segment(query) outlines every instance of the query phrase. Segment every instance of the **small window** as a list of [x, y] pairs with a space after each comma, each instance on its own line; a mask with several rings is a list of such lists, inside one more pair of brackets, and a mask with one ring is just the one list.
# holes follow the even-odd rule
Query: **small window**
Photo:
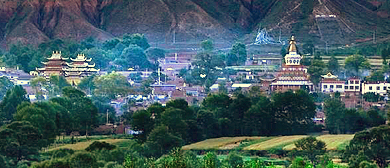
[[334, 88], [334, 85], [330, 85], [330, 88]]
[[355, 81], [355, 84], [359, 84], [359, 81]]
[[386, 86], [385, 87], [384, 85], [383, 90], [386, 90]]
[[377, 85], [376, 90], [380, 90], [380, 87], [378, 86]]
[[355, 89], [358, 90], [359, 90], [359, 86], [355, 86]]
[[344, 89], [348, 89], [348, 86], [345, 86]]
[[371, 87], [370, 85], [369, 90], [372, 90], [372, 86]]
[[350, 89], [353, 90], [353, 86], [350, 86]]
[[327, 85], [324, 85], [325, 90], [327, 87]]
[[342, 88], [342, 85], [336, 85], [336, 88]]

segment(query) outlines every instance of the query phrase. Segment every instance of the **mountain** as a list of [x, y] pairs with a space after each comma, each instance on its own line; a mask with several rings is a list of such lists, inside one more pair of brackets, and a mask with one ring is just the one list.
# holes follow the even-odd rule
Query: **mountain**
[[384, 0], [243, 0], [0, 0], [0, 43], [3, 47], [7, 44], [19, 42], [37, 45], [50, 39], [63, 38], [81, 40], [91, 36], [100, 40], [104, 40], [127, 33], [144, 33], [151, 42], [172, 42], [174, 37], [175, 41], [196, 42], [209, 38], [219, 41], [232, 41], [238, 39], [245, 39], [252, 43], [259, 28], [266, 28], [274, 37], [280, 34], [285, 38], [293, 34], [304, 39], [309, 39], [313, 42], [321, 42], [335, 44], [346, 44], [360, 40], [369, 40], [375, 29], [378, 38], [387, 39], [390, 31], [389, 11], [390, 3]]

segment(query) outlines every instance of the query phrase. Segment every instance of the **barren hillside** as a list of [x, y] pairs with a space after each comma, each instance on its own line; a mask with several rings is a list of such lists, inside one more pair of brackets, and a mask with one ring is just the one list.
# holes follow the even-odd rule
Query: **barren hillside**
[[[265, 28], [273, 34], [281, 33], [285, 38], [293, 34], [317, 42], [324, 42], [328, 39], [334, 39], [334, 44], [343, 44], [370, 37], [373, 30], [377, 31], [378, 37], [388, 37], [390, 24], [388, 10], [390, 6], [387, 1], [361, 0], [318, 0], [314, 1], [302, 0], [175, 0], [60, 0], [0, 0], [0, 43], [3, 47], [7, 44], [14, 43], [18, 41], [35, 45], [50, 39], [61, 38], [68, 38], [76, 40], [81, 40], [91, 36], [101, 40], [107, 39], [127, 33], [144, 33], [150, 41], [155, 42], [188, 41], [195, 42], [209, 38], [219, 41], [232, 41], [247, 35], [248, 42], [253, 39], [259, 27]], [[325, 20], [315, 16], [320, 15], [335, 15], [336, 18]]]

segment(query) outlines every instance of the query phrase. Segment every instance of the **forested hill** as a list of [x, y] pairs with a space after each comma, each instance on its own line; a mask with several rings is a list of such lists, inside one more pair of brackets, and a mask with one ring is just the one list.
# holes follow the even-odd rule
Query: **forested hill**
[[[79, 40], [92, 36], [98, 39], [103, 40], [127, 33], [144, 33], [150, 41], [173, 41], [174, 35], [176, 41], [198, 41], [211, 38], [217, 41], [242, 38], [252, 42], [259, 27], [266, 28], [273, 34], [281, 34], [286, 37], [292, 34], [300, 35], [316, 41], [324, 41], [324, 38], [342, 39], [339, 43], [348, 43], [355, 40], [367, 40], [366, 38], [372, 37], [372, 31], [376, 29], [378, 37], [387, 38], [390, 27], [389, 18], [390, 1], [382, 0], [255, 0], [27, 0], [0, 0], [0, 41], [2, 46], [19, 41], [36, 45], [48, 40], [58, 38], [68, 38]], [[324, 24], [332, 27], [324, 27], [324, 30], [336, 30], [322, 32], [318, 31], [322, 23], [315, 19], [317, 15], [337, 15], [335, 24]]]

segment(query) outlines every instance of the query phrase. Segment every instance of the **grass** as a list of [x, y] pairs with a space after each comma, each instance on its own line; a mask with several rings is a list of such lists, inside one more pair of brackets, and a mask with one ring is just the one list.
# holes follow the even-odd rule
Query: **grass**
[[209, 139], [199, 142], [188, 145], [182, 147], [182, 149], [187, 150], [198, 149], [202, 150], [215, 149], [223, 148], [225, 146], [233, 144], [238, 144], [238, 146], [240, 142], [245, 141], [258, 140], [266, 137], [223, 137], [219, 138]]
[[[316, 137], [317, 139], [325, 142], [327, 150], [337, 150], [345, 148], [348, 145], [349, 141], [355, 136], [352, 134], [341, 134], [337, 135], [323, 135]], [[295, 144], [291, 144], [286, 146], [282, 149], [287, 150], [291, 150], [295, 148]]]
[[103, 140], [94, 140], [82, 142], [80, 142], [73, 144], [68, 144], [57, 147], [52, 148], [47, 150], [47, 151], [51, 151], [61, 149], [66, 149], [79, 150], [83, 150], [85, 149], [91, 144], [95, 141], [99, 141], [104, 142], [102, 141], [112, 144], [118, 144], [123, 146], [124, 143], [126, 143], [126, 141], [133, 141], [129, 139], [105, 139]]
[[282, 146], [286, 146], [294, 142], [299, 139], [307, 137], [306, 135], [295, 135], [291, 136], [284, 136], [276, 137], [272, 139], [259, 143], [248, 146], [242, 149], [245, 150], [266, 150], [276, 148], [281, 148]]

